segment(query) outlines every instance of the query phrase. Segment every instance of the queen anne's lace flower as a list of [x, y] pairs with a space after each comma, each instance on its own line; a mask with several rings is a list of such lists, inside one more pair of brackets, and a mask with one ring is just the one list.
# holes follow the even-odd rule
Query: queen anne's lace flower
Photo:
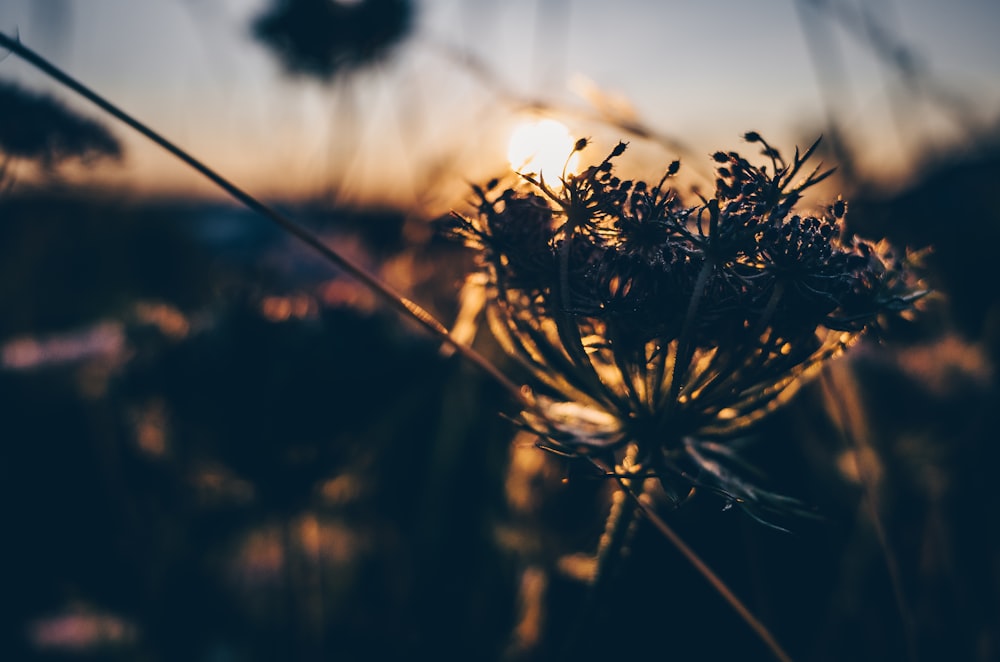
[[675, 161], [656, 185], [616, 178], [612, 161], [626, 150], [621, 142], [606, 159], [576, 175], [563, 176], [559, 189], [527, 175], [516, 188], [476, 187], [478, 215], [456, 218], [452, 232], [479, 251], [481, 267], [487, 278], [490, 325], [504, 349], [530, 369], [540, 388], [532, 407], [521, 413], [520, 422], [540, 437], [540, 446], [566, 454], [590, 456], [617, 464], [626, 446], [634, 448], [631, 461], [658, 478], [668, 494], [678, 499], [695, 485], [715, 491], [759, 516], [795, 503], [747, 483], [731, 438], [781, 404], [827, 360], [841, 353], [885, 314], [906, 311], [920, 295], [903, 263], [887, 245], [844, 236], [845, 203], [839, 200], [812, 217], [795, 213], [803, 191], [827, 177], [831, 171], [801, 172], [816, 145], [788, 163], [755, 132], [745, 138], [763, 145], [769, 166], [755, 166], [733, 151], [713, 154], [718, 174], [715, 196], [690, 206], [667, 183], [680, 169]]

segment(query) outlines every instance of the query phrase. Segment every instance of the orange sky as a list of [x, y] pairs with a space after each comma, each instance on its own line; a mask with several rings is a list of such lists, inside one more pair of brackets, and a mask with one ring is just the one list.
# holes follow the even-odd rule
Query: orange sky
[[[898, 175], [925, 148], [958, 140], [971, 125], [996, 122], [1000, 109], [1000, 2], [964, 0], [948, 4], [918, 0], [866, 4], [871, 14], [933, 74], [932, 83], [971, 103], [972, 114], [955, 119], [949, 105], [931, 100], [926, 83], [916, 95], [865, 45], [864, 32], [809, 11], [798, 13], [795, 2], [599, 2], [588, 0], [473, 2], [466, 0], [417, 0], [417, 30], [393, 60], [334, 87], [285, 79], [264, 49], [250, 39], [248, 25], [262, 1], [124, 0], [5, 0], [0, 9], [0, 30], [18, 32], [25, 42], [242, 185], [265, 196], [285, 198], [312, 194], [447, 207], [467, 183], [503, 171], [507, 133], [525, 113], [520, 102], [537, 99], [562, 110], [555, 113], [576, 134], [598, 138], [597, 151], [629, 134], [589, 118], [606, 109], [664, 135], [669, 147], [633, 139], [630, 159], [650, 176], [679, 155], [689, 168], [714, 150], [740, 148], [739, 134], [753, 128], [788, 150], [824, 131], [824, 109], [832, 109], [869, 177]], [[192, 172], [119, 126], [128, 156], [121, 166], [106, 164], [89, 173], [66, 173], [69, 177], [124, 183], [150, 193], [179, 192], [212, 193]], [[69, 100], [71, 96], [9, 56], [0, 63], [0, 75]], [[472, 55], [496, 76], [488, 81], [455, 60], [454, 52]], [[94, 117], [100, 113], [74, 101], [73, 106]], [[818, 55], [824, 64], [818, 73], [811, 58]]]

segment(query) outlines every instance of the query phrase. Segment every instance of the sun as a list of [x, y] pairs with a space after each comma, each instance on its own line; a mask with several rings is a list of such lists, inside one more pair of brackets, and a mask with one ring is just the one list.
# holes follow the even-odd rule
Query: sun
[[554, 119], [524, 120], [515, 126], [509, 138], [507, 156], [512, 169], [518, 172], [545, 176], [551, 180], [561, 176], [565, 167], [566, 174], [574, 173], [578, 163], [578, 154], [573, 151], [575, 141], [566, 125]]

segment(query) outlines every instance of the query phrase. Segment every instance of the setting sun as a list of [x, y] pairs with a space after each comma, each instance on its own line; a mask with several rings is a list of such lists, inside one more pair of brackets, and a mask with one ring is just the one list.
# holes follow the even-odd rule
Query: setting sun
[[527, 173], [542, 174], [552, 179], [563, 174], [564, 166], [567, 174], [574, 172], [578, 164], [578, 155], [573, 152], [575, 141], [567, 127], [560, 122], [552, 119], [522, 121], [514, 128], [509, 139], [507, 156], [512, 169], [518, 172]]

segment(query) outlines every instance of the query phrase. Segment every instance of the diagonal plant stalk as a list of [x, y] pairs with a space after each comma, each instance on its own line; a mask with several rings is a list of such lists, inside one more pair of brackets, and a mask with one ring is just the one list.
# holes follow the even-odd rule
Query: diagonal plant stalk
[[[362, 283], [403, 316], [412, 320], [474, 365], [509, 392], [521, 407], [541, 416], [546, 414], [526, 393], [477, 351], [452, 336], [448, 329], [430, 313], [360, 266], [328, 246], [314, 233], [255, 198], [155, 131], [98, 94], [26, 46], [17, 38], [12, 38], [0, 31], [0, 47], [8, 50], [53, 79], [78, 94], [164, 149], [208, 179], [244, 206], [259, 214], [308, 245], [330, 262]], [[588, 460], [602, 472], [615, 478], [626, 497], [695, 568], [730, 605], [766, 645], [779, 662], [792, 662], [770, 631], [760, 622], [728, 587], [682, 539], [640, 498], [640, 494], [630, 483], [635, 477], [618, 473], [593, 457]]]
[[774, 636], [724, 582], [679, 536], [649, 505], [642, 492], [632, 487], [627, 476], [615, 472], [598, 460], [590, 459], [591, 463], [599, 470], [612, 477], [618, 482], [621, 489], [637, 510], [660, 532], [709, 583], [713, 588], [737, 613], [757, 635], [779, 662], [793, 662], [792, 658], [785, 651]]
[[72, 77], [20, 42], [0, 32], [0, 46], [9, 50], [57, 81], [85, 98], [161, 147], [204, 176], [246, 207], [266, 218], [317, 251], [330, 262], [351, 275], [373, 291], [384, 301], [406, 317], [410, 318], [490, 376], [515, 397], [524, 406], [522, 389], [504, 375], [484, 357], [470, 347], [452, 338], [447, 328], [425, 309], [404, 296], [357, 264], [328, 246], [315, 234], [243, 190], [179, 147]]
[[624, 488], [627, 494], [637, 505], [641, 512], [653, 525], [697, 570], [726, 601], [758, 636], [779, 662], [793, 662], [791, 657], [784, 650], [774, 636], [767, 628], [732, 591], [679, 536], [672, 528], [643, 501], [640, 496], [630, 489]]

